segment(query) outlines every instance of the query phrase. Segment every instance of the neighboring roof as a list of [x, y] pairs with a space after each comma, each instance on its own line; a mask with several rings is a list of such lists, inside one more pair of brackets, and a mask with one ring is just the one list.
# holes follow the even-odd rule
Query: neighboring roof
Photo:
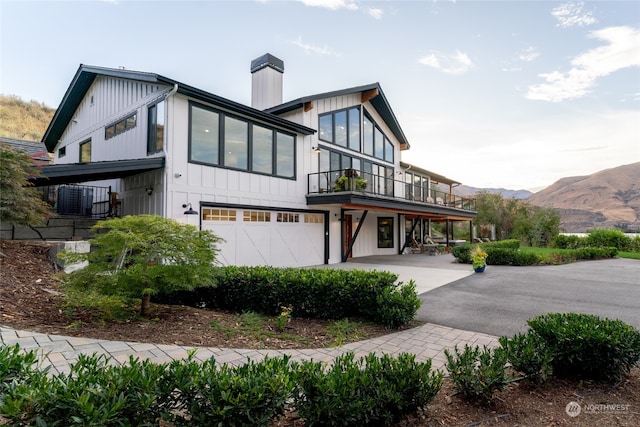
[[378, 95], [370, 99], [369, 101], [380, 115], [400, 143], [408, 149], [409, 143], [382, 90], [380, 84], [376, 82], [371, 84], [335, 91], [312, 95], [296, 99], [283, 104], [266, 109], [265, 112], [276, 114], [281, 114], [301, 108], [303, 108], [305, 104], [316, 100], [362, 92], [377, 90]]
[[0, 137], [0, 143], [6, 143], [14, 148], [23, 150], [27, 152], [33, 160], [38, 162], [49, 163], [51, 162], [46, 146], [42, 142], [38, 142], [23, 140], [16, 139], [4, 137]]
[[462, 184], [459, 182], [446, 177], [411, 164], [403, 162], [400, 162], [400, 166], [406, 171], [416, 171], [423, 174], [428, 176], [434, 181], [445, 184], [452, 185], [457, 185]]
[[85, 182], [126, 177], [164, 167], [165, 163], [165, 157], [149, 157], [151, 158], [84, 163], [49, 165], [41, 167], [42, 176], [33, 178], [30, 181], [36, 186], [42, 186]]
[[116, 69], [92, 66], [81, 64], [69, 86], [42, 140], [49, 151], [53, 151], [57, 143], [79, 105], [97, 76], [105, 76], [142, 81], [146, 82], [173, 86], [178, 85], [178, 93], [220, 106], [264, 122], [307, 135], [315, 133], [314, 129], [283, 119], [275, 115], [264, 112], [193, 87], [157, 74], [123, 69]]

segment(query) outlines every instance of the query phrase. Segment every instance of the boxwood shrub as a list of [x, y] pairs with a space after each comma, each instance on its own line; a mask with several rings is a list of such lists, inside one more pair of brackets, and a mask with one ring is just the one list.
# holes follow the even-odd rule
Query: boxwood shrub
[[632, 326], [616, 319], [601, 318], [595, 315], [579, 313], [548, 313], [529, 320], [528, 324], [531, 332], [539, 336], [553, 355], [551, 363], [554, 375], [571, 378], [603, 380], [613, 381], [625, 374], [640, 360], [640, 331]]
[[235, 311], [253, 311], [269, 315], [279, 315], [283, 306], [292, 307], [292, 316], [299, 317], [329, 319], [360, 318], [381, 324], [390, 328], [396, 328], [411, 321], [420, 306], [413, 281], [396, 283], [398, 275], [392, 272], [317, 268], [281, 268], [266, 266], [227, 266], [218, 268], [215, 274], [215, 286], [203, 286], [190, 291], [181, 291], [154, 297], [155, 301], [206, 308], [220, 308]]

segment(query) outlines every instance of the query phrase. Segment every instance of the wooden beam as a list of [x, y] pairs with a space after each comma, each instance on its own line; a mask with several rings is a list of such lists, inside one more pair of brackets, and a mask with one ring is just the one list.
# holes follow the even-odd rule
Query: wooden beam
[[313, 109], [313, 102], [307, 102], [305, 103], [304, 104], [304, 108], [303, 106], [304, 112], [307, 112]]
[[377, 96], [378, 96], [379, 92], [377, 88], [376, 89], [372, 89], [361, 93], [361, 103], [364, 103], [368, 101]]

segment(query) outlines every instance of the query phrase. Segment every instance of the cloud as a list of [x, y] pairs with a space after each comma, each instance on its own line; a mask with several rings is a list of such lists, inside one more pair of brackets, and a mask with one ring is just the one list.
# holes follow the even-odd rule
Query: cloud
[[368, 14], [375, 19], [378, 20], [382, 19], [382, 16], [384, 13], [382, 9], [376, 8], [370, 7], [372, 8], [368, 8]]
[[457, 50], [456, 53], [451, 55], [445, 55], [438, 52], [429, 55], [419, 59], [418, 62], [424, 65], [434, 68], [447, 74], [451, 74], [458, 75], [463, 74], [470, 70], [474, 65], [468, 55]]
[[593, 16], [592, 12], [587, 11], [583, 11], [584, 2], [567, 2], [553, 9], [551, 13], [558, 21], [557, 26], [564, 28], [567, 28], [577, 26], [585, 26], [593, 24], [598, 21]]
[[520, 60], [527, 62], [530, 62], [534, 60], [538, 57], [540, 56], [540, 54], [537, 50], [536, 48], [531, 46], [525, 49], [517, 55]]
[[302, 48], [306, 54], [313, 54], [333, 56], [340, 56], [340, 54], [334, 51], [326, 46], [322, 47], [306, 43], [303, 42], [301, 36], [297, 40], [290, 42], [297, 46]]
[[534, 100], [541, 100], [553, 102], [558, 102], [568, 99], [578, 98], [588, 94], [598, 78], [603, 77], [625, 68], [640, 66], [640, 30], [628, 27], [611, 27], [591, 32], [588, 37], [599, 39], [608, 42], [608, 44], [590, 50], [578, 56], [571, 61], [572, 68], [567, 72], [554, 71], [538, 75], [547, 81], [541, 84], [530, 86], [526, 98]]
[[353, 0], [298, 0], [306, 6], [315, 7], [319, 7], [326, 8], [332, 10], [346, 9], [349, 10], [358, 10], [359, 8], [357, 2]]

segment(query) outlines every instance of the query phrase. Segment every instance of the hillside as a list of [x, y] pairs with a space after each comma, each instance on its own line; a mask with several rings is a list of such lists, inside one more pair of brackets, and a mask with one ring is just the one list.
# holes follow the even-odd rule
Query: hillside
[[55, 108], [50, 108], [43, 104], [33, 100], [27, 102], [14, 95], [0, 95], [0, 136], [19, 140], [36, 141], [41, 140], [55, 112]]
[[562, 216], [561, 227], [569, 232], [584, 232], [596, 227], [618, 227], [625, 229], [635, 230], [640, 229], [640, 162], [604, 170], [587, 176], [562, 178], [550, 186], [532, 195], [526, 199], [530, 204], [546, 207], [553, 207], [559, 209]]
[[485, 192], [495, 194], [499, 194], [503, 197], [507, 199], [525, 199], [533, 194], [527, 190], [512, 190], [501, 188], [479, 188], [463, 185], [461, 185], [454, 188], [454, 194], [465, 197], [472, 196], [480, 192]]

